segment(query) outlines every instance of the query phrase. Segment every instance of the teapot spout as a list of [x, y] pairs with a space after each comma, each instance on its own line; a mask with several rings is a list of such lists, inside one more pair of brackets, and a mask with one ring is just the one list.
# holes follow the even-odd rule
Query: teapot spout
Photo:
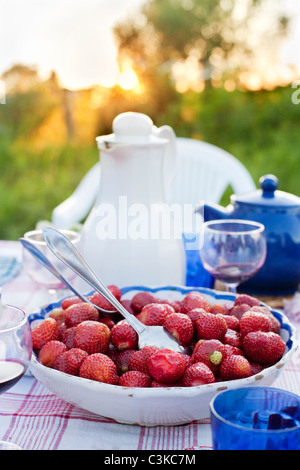
[[201, 201], [197, 206], [195, 210], [195, 213], [197, 213], [201, 215], [205, 223], [206, 222], [211, 220], [224, 219], [229, 217], [231, 212], [230, 210], [230, 206], [229, 206], [225, 208], [219, 205], [214, 203], [210, 203], [205, 201]]

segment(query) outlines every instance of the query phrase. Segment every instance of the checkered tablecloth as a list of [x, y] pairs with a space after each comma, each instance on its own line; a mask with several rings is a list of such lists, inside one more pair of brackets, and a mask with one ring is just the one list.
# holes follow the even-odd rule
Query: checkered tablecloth
[[[169, 426], [145, 427], [119, 424], [106, 418], [95, 415], [66, 402], [56, 396], [32, 376], [24, 376], [21, 381], [5, 393], [0, 396], [0, 440], [11, 441], [27, 450], [94, 450], [98, 449], [115, 451], [122, 450], [130, 450], [181, 451], [189, 449], [199, 450], [212, 448], [210, 425], [210, 419], [202, 420], [179, 426]], [[3, 300], [7, 303], [12, 303], [23, 308], [29, 313], [36, 311], [37, 307], [43, 305], [47, 302], [46, 293], [34, 285], [22, 269], [18, 274], [3, 287]], [[289, 363], [273, 386], [300, 394], [300, 355], [299, 350], [294, 356], [293, 361]], [[14, 254], [17, 260], [21, 259], [21, 250], [18, 242], [8, 242], [0, 241], [0, 255]]]

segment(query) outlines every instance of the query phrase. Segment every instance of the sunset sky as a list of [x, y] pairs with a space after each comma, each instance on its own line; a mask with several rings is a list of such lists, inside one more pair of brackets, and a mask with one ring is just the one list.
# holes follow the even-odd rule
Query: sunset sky
[[28, 65], [38, 65], [42, 74], [47, 74], [51, 70], [57, 71], [63, 85], [70, 88], [88, 87], [92, 84], [98, 83], [111, 85], [117, 75], [116, 52], [111, 29], [116, 22], [137, 6], [142, 4], [144, 0], [0, 0], [0, 75], [11, 66], [16, 63], [22, 63]]
[[[21, 63], [25, 65], [37, 65], [42, 76], [47, 76], [51, 70], [55, 70], [58, 74], [62, 85], [70, 89], [83, 88], [95, 84], [111, 85], [116, 82], [118, 70], [116, 62], [116, 48], [113, 42], [112, 27], [118, 20], [122, 19], [135, 8], [143, 4], [145, 0], [0, 0], [0, 75], [16, 63]], [[300, 68], [300, 0], [283, 0], [287, 13], [292, 13], [294, 17], [292, 37], [281, 53], [283, 61], [296, 64]]]

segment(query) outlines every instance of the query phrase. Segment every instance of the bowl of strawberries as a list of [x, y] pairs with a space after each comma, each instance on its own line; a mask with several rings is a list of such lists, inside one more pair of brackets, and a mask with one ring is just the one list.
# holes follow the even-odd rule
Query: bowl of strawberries
[[148, 346], [139, 350], [137, 334], [124, 318], [113, 312], [114, 308], [97, 291], [87, 295], [95, 305], [112, 311], [112, 315], [102, 316], [101, 311], [73, 296], [49, 305], [39, 312], [28, 316], [31, 325], [34, 352], [31, 363], [31, 373], [60, 398], [89, 411], [121, 423], [149, 426], [164, 425], [177, 425], [209, 417], [209, 402], [220, 391], [245, 386], [271, 386], [297, 349], [296, 329], [282, 312], [272, 309], [253, 296], [216, 291], [211, 289], [169, 286], [153, 288], [136, 286], [120, 289], [115, 286], [107, 286], [127, 310], [146, 325], [162, 325], [185, 349], [184, 353]]

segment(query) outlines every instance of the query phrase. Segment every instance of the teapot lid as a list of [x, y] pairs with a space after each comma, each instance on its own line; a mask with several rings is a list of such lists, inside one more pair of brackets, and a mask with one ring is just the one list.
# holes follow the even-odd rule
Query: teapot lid
[[157, 136], [154, 131], [155, 127], [150, 117], [144, 114], [135, 112], [125, 112], [117, 116], [113, 121], [113, 133], [108, 135], [96, 137], [97, 144], [103, 144], [108, 148], [116, 144], [129, 144], [133, 145], [138, 144], [158, 144], [160, 145], [168, 143], [168, 140]]
[[238, 195], [231, 195], [231, 201], [234, 202], [251, 205], [278, 208], [293, 208], [300, 207], [300, 198], [292, 194], [282, 191], [278, 190], [278, 180], [276, 176], [270, 174], [262, 176], [259, 180], [260, 189], [253, 192], [237, 196]]

